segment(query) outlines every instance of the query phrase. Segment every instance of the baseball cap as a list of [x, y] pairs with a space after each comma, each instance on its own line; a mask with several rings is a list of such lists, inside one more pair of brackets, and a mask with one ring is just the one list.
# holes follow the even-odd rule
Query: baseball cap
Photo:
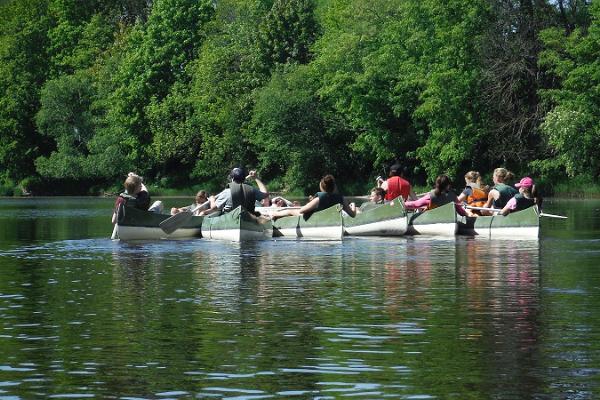
[[514, 186], [518, 188], [523, 187], [530, 188], [532, 187], [534, 183], [532, 178], [528, 177], [525, 177], [521, 179], [520, 182], [515, 184]]

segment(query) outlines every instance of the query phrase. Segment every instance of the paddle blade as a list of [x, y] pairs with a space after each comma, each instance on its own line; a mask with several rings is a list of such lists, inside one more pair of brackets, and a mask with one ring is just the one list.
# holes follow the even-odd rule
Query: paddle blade
[[566, 219], [569, 217], [565, 216], [558, 215], [543, 213], [543, 212], [539, 214], [541, 217], [545, 217], [561, 219]]
[[191, 219], [193, 215], [191, 211], [183, 211], [168, 218], [160, 222], [159, 226], [167, 235], [172, 233], [184, 225]]

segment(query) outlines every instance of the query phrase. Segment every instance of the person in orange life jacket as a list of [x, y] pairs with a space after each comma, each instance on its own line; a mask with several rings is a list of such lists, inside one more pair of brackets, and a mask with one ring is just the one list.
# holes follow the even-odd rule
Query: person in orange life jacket
[[[465, 188], [458, 197], [458, 199], [461, 203], [465, 203], [470, 206], [477, 207], [483, 207], [487, 201], [489, 188], [483, 185], [483, 182], [478, 171], [470, 171], [465, 174], [465, 180], [466, 186]], [[467, 209], [466, 211], [469, 216], [476, 216], [481, 215], [478, 210], [472, 211]]]
[[163, 205], [161, 201], [156, 201], [150, 206], [151, 199], [148, 191], [143, 182], [143, 178], [135, 173], [129, 172], [124, 184], [125, 191], [118, 196], [115, 202], [112, 220], [113, 225], [117, 222], [118, 212], [121, 205], [129, 207], [133, 207], [141, 210], [161, 213], [163, 209]]
[[530, 207], [541, 202], [538, 197], [536, 188], [532, 178], [528, 177], [524, 177], [514, 186], [518, 188], [519, 193], [512, 197], [501, 210], [499, 214], [506, 215], [512, 212], [519, 211]]
[[319, 185], [320, 191], [305, 205], [298, 209], [288, 209], [274, 212], [271, 217], [275, 219], [286, 216], [310, 215], [314, 212], [324, 210], [334, 205], [338, 204], [342, 205], [344, 211], [353, 218], [356, 214], [354, 210], [350, 208], [341, 194], [337, 193], [337, 188], [334, 177], [329, 174], [322, 178]]
[[[254, 213], [256, 201], [260, 201], [269, 196], [267, 188], [258, 177], [255, 170], [251, 170], [247, 176], [242, 168], [234, 168], [230, 174], [231, 181], [226, 189], [225, 189], [217, 195], [212, 206], [207, 210], [203, 211], [198, 215], [206, 215], [218, 210], [224, 213], [231, 211], [239, 206], [243, 207], [249, 212]], [[254, 180], [259, 188], [257, 189], [243, 182], [250, 179]]]
[[403, 200], [416, 200], [417, 198], [410, 183], [403, 177], [402, 168], [399, 164], [395, 164], [390, 167], [389, 177], [385, 181], [381, 178], [377, 178], [378, 187], [381, 187], [385, 192], [385, 201], [388, 202], [393, 200], [399, 196], [402, 196]]
[[452, 192], [450, 179], [445, 175], [439, 175], [436, 179], [434, 189], [417, 200], [405, 202], [405, 207], [408, 209], [426, 208], [428, 210], [450, 203], [454, 203], [457, 212], [461, 215], [465, 216], [467, 213], [458, 200], [458, 197], [453, 190]]
[[[494, 185], [488, 194], [488, 199], [483, 208], [490, 208], [503, 209], [506, 204], [512, 197], [519, 192], [513, 187], [505, 183], [510, 180], [515, 176], [509, 171], [504, 168], [495, 168], [493, 175], [493, 179]], [[483, 211], [481, 215], [493, 215], [493, 212]]]
[[355, 203], [350, 203], [349, 206], [352, 209], [357, 213], [361, 213], [368, 210], [380, 205], [384, 204], [385, 191], [381, 187], [376, 187], [371, 189], [370, 195], [369, 197], [369, 201], [365, 202], [358, 208], [356, 207]]

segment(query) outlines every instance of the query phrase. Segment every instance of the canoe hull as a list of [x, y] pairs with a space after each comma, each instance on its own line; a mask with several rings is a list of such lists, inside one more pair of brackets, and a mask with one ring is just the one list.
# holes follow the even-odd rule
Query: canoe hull
[[273, 233], [273, 229], [271, 221], [263, 218], [257, 217], [243, 209], [242, 207], [238, 207], [230, 212], [222, 215], [205, 218], [202, 227], [202, 237], [210, 239], [225, 240], [238, 242], [241, 241], [251, 241], [268, 239], [272, 237]]
[[402, 200], [398, 199], [389, 204], [384, 204], [357, 214], [354, 218], [344, 214], [343, 217], [345, 234], [355, 236], [400, 236], [406, 233], [408, 226], [408, 217]]
[[341, 213], [341, 206], [337, 205], [324, 210], [313, 213], [307, 218], [305, 215], [284, 217], [280, 218], [273, 222], [273, 236], [276, 237], [302, 238], [324, 240], [342, 240], [344, 235], [343, 223]]
[[539, 237], [539, 209], [535, 206], [517, 212], [511, 213], [505, 216], [500, 215], [472, 217], [461, 217], [459, 224], [459, 233], [463, 235], [483, 237], [488, 238], [535, 239]]
[[123, 241], [141, 240], [180, 239], [201, 237], [201, 228], [204, 217], [194, 216], [184, 225], [170, 234], [166, 234], [159, 226], [160, 223], [171, 216], [167, 214], [161, 214], [123, 206], [119, 209], [116, 227], [115, 237]]
[[454, 203], [450, 203], [424, 212], [409, 212], [408, 217], [408, 228], [406, 233], [412, 235], [454, 236], [458, 231], [458, 221]]

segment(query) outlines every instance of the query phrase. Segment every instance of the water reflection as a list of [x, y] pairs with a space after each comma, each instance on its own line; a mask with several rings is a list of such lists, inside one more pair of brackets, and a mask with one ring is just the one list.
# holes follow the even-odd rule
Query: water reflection
[[106, 225], [96, 226], [96, 215], [81, 223], [102, 236], [78, 237], [85, 231], [73, 228], [33, 232], [31, 237], [8, 229], [0, 243], [0, 397], [205, 398], [385, 398], [564, 398], [567, 391], [582, 399], [598, 390], [598, 308], [597, 303], [599, 242], [586, 234], [566, 240], [556, 231], [540, 241], [497, 241], [474, 239], [390, 238], [352, 239], [342, 242], [273, 241], [241, 244], [215, 241], [193, 240], [124, 243], [107, 240]]

